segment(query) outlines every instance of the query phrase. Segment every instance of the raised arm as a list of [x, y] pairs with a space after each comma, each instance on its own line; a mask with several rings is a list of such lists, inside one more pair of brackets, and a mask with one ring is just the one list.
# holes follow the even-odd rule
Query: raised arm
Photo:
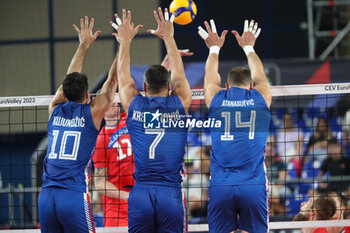
[[106, 168], [95, 168], [94, 179], [95, 186], [96, 190], [104, 195], [105, 195], [112, 198], [117, 198], [125, 200], [129, 199], [128, 198], [129, 193], [125, 191], [119, 189], [112, 183], [108, 181], [107, 176], [108, 176]]
[[120, 44], [119, 48], [118, 65], [118, 73], [119, 91], [119, 95], [121, 103], [128, 114], [128, 109], [131, 102], [136, 95], [139, 94], [135, 83], [130, 73], [130, 45], [132, 40], [135, 36], [139, 30], [144, 26], [140, 25], [134, 27], [134, 23], [131, 23], [131, 13], [129, 10], [127, 15], [125, 11], [127, 10], [123, 9], [123, 19], [121, 20], [116, 13], [115, 18], [118, 25], [111, 22], [112, 26], [117, 30], [117, 33], [113, 33], [117, 40]]
[[165, 13], [162, 12], [161, 8], [158, 8], [158, 13], [154, 10], [154, 17], [157, 22], [158, 26], [157, 30], [147, 30], [151, 33], [162, 39], [164, 42], [167, 50], [167, 54], [169, 59], [169, 68], [171, 71], [171, 77], [172, 95], [177, 95], [180, 99], [184, 107], [187, 113], [192, 101], [192, 96], [190, 86], [187, 80], [185, 75], [183, 63], [176, 44], [174, 37], [174, 33], [173, 20], [175, 16], [173, 15], [169, 21], [169, 13], [167, 8], [165, 8]]
[[204, 39], [207, 46], [210, 50], [206, 63], [205, 69], [204, 86], [204, 94], [206, 106], [209, 108], [212, 100], [216, 93], [221, 90], [221, 78], [218, 72], [219, 60], [219, 51], [224, 44], [226, 33], [227, 35], [227, 30], [224, 30], [220, 37], [217, 33], [215, 24], [213, 20], [210, 20], [211, 28], [206, 20], [204, 23], [206, 27], [207, 33], [203, 28], [199, 26], [198, 31], [199, 35]]
[[270, 85], [266, 76], [263, 65], [257, 54], [255, 52], [253, 48], [256, 40], [260, 33], [260, 27], [258, 30], [258, 23], [251, 20], [248, 28], [248, 20], [245, 21], [244, 31], [241, 37], [238, 32], [234, 30], [232, 32], [235, 36], [239, 45], [243, 49], [247, 56], [248, 63], [253, 81], [254, 87], [264, 98], [269, 108], [270, 108], [272, 95], [271, 94]]
[[[90, 26], [87, 15], [85, 18], [85, 22], [81, 17], [80, 21], [81, 29], [79, 29], [74, 23], [73, 26], [78, 34], [79, 38], [79, 45], [71, 61], [70, 65], [68, 69], [67, 74], [75, 72], [81, 72], [86, 54], [91, 44], [95, 41], [97, 37], [101, 32], [100, 30], [96, 31], [93, 35], [92, 32], [94, 24], [94, 18], [91, 18]], [[63, 89], [61, 84], [53, 98], [49, 106], [49, 117], [52, 111], [57, 105], [66, 101], [63, 93]]]
[[100, 128], [101, 122], [104, 115], [109, 109], [112, 105], [114, 100], [114, 98], [118, 84], [117, 69], [117, 64], [118, 56], [117, 54], [110, 68], [107, 79], [104, 83], [101, 90], [100, 94], [90, 102], [92, 116], [96, 127], [98, 129]]
[[[169, 57], [170, 56], [166, 55], [163, 60], [161, 64], [163, 66], [169, 71], [170, 71], [170, 68]], [[191, 56], [195, 53], [189, 51], [189, 49], [182, 49], [184, 50], [179, 49], [178, 51], [179, 51], [180, 56]]]

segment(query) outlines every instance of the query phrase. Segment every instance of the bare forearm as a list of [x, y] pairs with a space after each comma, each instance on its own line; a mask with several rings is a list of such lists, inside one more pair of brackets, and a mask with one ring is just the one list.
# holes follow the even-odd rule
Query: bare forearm
[[205, 76], [204, 85], [205, 87], [210, 84], [214, 83], [220, 85], [221, 85], [221, 80], [220, 76], [218, 72], [218, 63], [219, 65], [218, 58], [218, 54], [214, 53], [212, 53], [208, 56], [205, 68]]
[[79, 44], [79, 45], [74, 56], [73, 57], [67, 72], [67, 74], [75, 72], [81, 72], [82, 70], [83, 65], [84, 61], [86, 55], [88, 50], [88, 46]]
[[169, 67], [174, 77], [185, 77], [184, 68], [181, 56], [179, 52], [175, 41], [173, 37], [168, 37], [163, 39], [167, 50], [167, 52], [169, 59]]
[[119, 85], [121, 88], [135, 81], [131, 78], [130, 71], [130, 43], [126, 42], [120, 44], [119, 54], [118, 59], [118, 79]]
[[114, 80], [116, 82], [118, 81], [117, 76], [117, 70], [118, 58], [118, 54], [117, 54], [110, 68], [108, 75], [108, 79]]
[[252, 52], [247, 55], [248, 63], [251, 73], [251, 77], [253, 78], [254, 85], [259, 84], [257, 83], [267, 82], [268, 84], [268, 81], [265, 74], [263, 65], [260, 59], [255, 52]]
[[[81, 72], [85, 57], [87, 53], [88, 47], [88, 46], [80, 44], [79, 45], [75, 54], [72, 59], [70, 65], [68, 69], [67, 74], [75, 72]], [[65, 102], [65, 99], [63, 95], [63, 89], [61, 84], [60, 86], [57, 90], [54, 97], [51, 102], [49, 108], [49, 113], [50, 115], [53, 109], [57, 104]]]
[[109, 99], [112, 100], [114, 96], [116, 88], [118, 84], [117, 71], [117, 64], [118, 56], [116, 56], [110, 68], [107, 79], [103, 85], [102, 90], [101, 88], [101, 93], [106, 93]]
[[118, 59], [118, 66], [117, 70], [118, 76], [119, 94], [120, 100], [122, 104], [126, 111], [127, 113], [129, 105], [134, 97], [139, 93], [137, 89], [136, 85], [130, 73], [130, 44], [129, 42], [125, 42], [120, 44], [119, 54]]
[[128, 194], [127, 192], [120, 190], [113, 184], [105, 179], [96, 179], [95, 182], [96, 190], [102, 194], [109, 197], [114, 198], [120, 199], [127, 200]]

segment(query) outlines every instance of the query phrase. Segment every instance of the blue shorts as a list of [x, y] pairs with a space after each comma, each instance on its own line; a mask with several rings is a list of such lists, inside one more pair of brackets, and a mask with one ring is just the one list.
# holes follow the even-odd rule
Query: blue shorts
[[208, 218], [209, 230], [210, 233], [228, 233], [237, 229], [243, 230], [252, 233], [263, 233], [268, 232], [269, 200], [266, 185], [230, 185], [225, 186], [209, 186]]
[[187, 232], [187, 224], [186, 211], [184, 201], [184, 194], [180, 187], [175, 187], [135, 184], [135, 186], [131, 189], [128, 200], [128, 221], [129, 233], [145, 233], [156, 232], [160, 233], [164, 232], [171, 233], [180, 233]]
[[95, 228], [88, 195], [85, 193], [66, 189], [57, 187], [46, 187], [40, 192], [38, 202], [40, 227], [42, 233], [81, 233], [88, 233], [95, 232]]

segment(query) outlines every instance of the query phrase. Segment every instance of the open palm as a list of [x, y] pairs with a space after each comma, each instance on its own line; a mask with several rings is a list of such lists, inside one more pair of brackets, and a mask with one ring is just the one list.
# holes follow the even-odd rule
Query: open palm
[[[158, 8], [158, 14], [157, 11], [154, 11], [154, 16], [158, 26], [156, 30], [149, 29], [148, 32], [153, 34], [159, 37], [159, 38], [172, 37], [174, 36], [174, 30], [173, 23], [170, 21], [165, 19], [162, 11], [161, 8]], [[168, 10], [169, 9], [165, 8], [165, 14], [168, 14]], [[159, 17], [158, 15], [159, 13]]]
[[89, 26], [89, 21], [87, 16], [85, 16], [85, 23], [84, 21], [81, 17], [80, 21], [81, 29], [79, 29], [74, 23], [73, 26], [74, 28], [78, 34], [80, 44], [86, 46], [90, 46], [96, 39], [101, 32], [101, 30], [98, 30], [94, 33], [92, 33], [92, 32], [94, 25], [94, 18], [91, 18], [91, 21]]

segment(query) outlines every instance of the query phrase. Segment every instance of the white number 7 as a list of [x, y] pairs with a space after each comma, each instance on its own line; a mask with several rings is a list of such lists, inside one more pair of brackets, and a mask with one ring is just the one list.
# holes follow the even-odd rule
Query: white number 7
[[165, 133], [165, 130], [163, 129], [145, 129], [145, 133], [148, 134], [155, 134], [157, 135], [153, 142], [152, 143], [149, 148], [149, 159], [155, 159], [155, 149], [161, 140]]

